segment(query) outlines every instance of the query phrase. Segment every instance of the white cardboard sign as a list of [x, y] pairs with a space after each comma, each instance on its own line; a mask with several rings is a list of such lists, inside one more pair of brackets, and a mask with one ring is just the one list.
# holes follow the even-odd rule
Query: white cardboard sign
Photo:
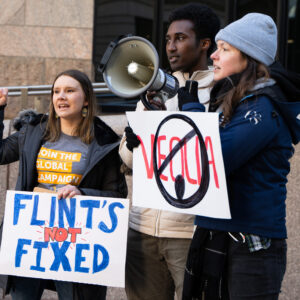
[[7, 191], [2, 241], [0, 255], [0, 273], [9, 275], [70, 281], [120, 287], [124, 287], [126, 249], [128, 222], [129, 204], [127, 199], [79, 196], [69, 199], [58, 200], [55, 194], [12, 191]]
[[143, 112], [127, 112], [127, 118], [130, 125], [141, 141], [141, 145], [133, 150], [133, 205], [137, 206], [205, 216], [209, 217], [231, 219], [230, 213], [219, 131], [218, 113], [179, 112], [177, 113], [164, 111], [154, 112], [145, 111]]

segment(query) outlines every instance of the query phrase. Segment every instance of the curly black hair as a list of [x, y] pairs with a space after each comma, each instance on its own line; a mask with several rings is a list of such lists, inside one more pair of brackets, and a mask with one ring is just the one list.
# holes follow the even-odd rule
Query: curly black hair
[[214, 11], [209, 7], [205, 5], [198, 3], [189, 3], [176, 9], [171, 12], [168, 19], [169, 27], [172, 22], [180, 20], [190, 20], [194, 25], [194, 30], [196, 34], [196, 41], [198, 42], [204, 38], [209, 38], [211, 41], [211, 45], [209, 49], [207, 54], [210, 55], [214, 49], [215, 43], [215, 36], [220, 28], [220, 21], [218, 17]]

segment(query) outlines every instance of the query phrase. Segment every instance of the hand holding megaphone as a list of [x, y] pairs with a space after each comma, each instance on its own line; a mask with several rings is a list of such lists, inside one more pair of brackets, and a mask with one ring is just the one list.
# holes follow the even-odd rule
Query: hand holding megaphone
[[184, 105], [190, 103], [199, 103], [198, 92], [198, 82], [196, 81], [191, 80], [187, 80], [185, 86], [178, 89], [178, 106], [180, 111], [182, 111]]
[[159, 60], [157, 52], [154, 46], [147, 40], [141, 37], [135, 36], [130, 36], [120, 39], [115, 42], [111, 42], [101, 60], [100, 65], [100, 70], [103, 74], [104, 79], [109, 89], [115, 94], [120, 97], [127, 98], [133, 98], [140, 95], [143, 103], [147, 109], [156, 109], [146, 100], [146, 91], [156, 91], [156, 96], [162, 103], [176, 95], [179, 87], [177, 79], [173, 76], [162, 71], [159, 67]]
[[160, 97], [157, 97], [157, 92], [155, 91], [147, 91], [146, 96], [146, 98], [149, 103], [154, 110], [167, 110], [166, 105], [165, 107], [164, 101], [162, 101]]

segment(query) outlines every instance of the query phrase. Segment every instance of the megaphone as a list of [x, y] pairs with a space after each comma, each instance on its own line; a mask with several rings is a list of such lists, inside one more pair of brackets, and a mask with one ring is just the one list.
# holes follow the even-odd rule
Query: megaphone
[[104, 54], [98, 67], [103, 74], [104, 80], [108, 88], [115, 94], [120, 97], [129, 98], [140, 96], [147, 109], [156, 109], [150, 105], [145, 96], [147, 91], [156, 91], [157, 97], [163, 102], [170, 98], [174, 97], [177, 93], [179, 86], [178, 80], [173, 76], [164, 72], [159, 67], [159, 58], [155, 47], [147, 40], [138, 36], [126, 36], [110, 43]]

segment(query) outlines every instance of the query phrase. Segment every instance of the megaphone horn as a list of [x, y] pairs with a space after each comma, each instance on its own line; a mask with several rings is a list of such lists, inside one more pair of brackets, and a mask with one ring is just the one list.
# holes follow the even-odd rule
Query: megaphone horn
[[[148, 91], [157, 91], [157, 94], [162, 101], [164, 101], [176, 95], [179, 85], [176, 78], [166, 73], [159, 68], [159, 60], [157, 52], [154, 46], [147, 40], [138, 36], [128, 36], [115, 42], [111, 42], [102, 58], [100, 63], [103, 73], [103, 77], [109, 89], [115, 94], [120, 97], [127, 98], [132, 98], [140, 95], [144, 95], [142, 98], [143, 102], [145, 101], [145, 94]], [[145, 107], [152, 109], [148, 102]]]

